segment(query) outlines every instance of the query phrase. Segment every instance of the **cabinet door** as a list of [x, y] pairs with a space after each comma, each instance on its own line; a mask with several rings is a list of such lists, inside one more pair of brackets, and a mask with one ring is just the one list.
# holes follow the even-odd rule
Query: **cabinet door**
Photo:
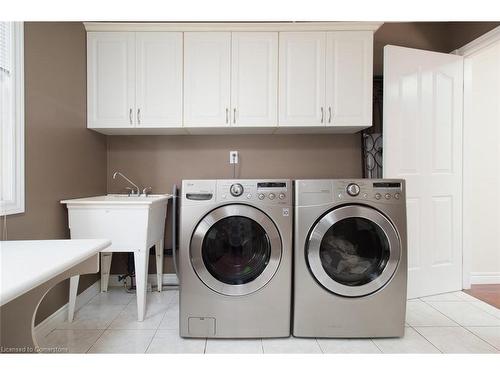
[[136, 109], [135, 116], [138, 127], [182, 127], [182, 71], [183, 67], [182, 44], [182, 32], [137, 32], [136, 37], [136, 54], [137, 58], [136, 81]]
[[327, 125], [340, 126], [367, 127], [372, 125], [373, 49], [373, 33], [360, 31], [327, 32], [326, 81], [326, 91]]
[[279, 126], [304, 126], [325, 125], [325, 52], [326, 34], [322, 32], [280, 32], [279, 91]]
[[87, 70], [88, 90], [87, 95], [88, 117], [88, 128], [125, 128], [134, 126], [135, 96], [135, 34], [127, 32], [88, 32], [87, 37], [88, 50], [87, 61]]
[[231, 117], [232, 125], [241, 126], [272, 126], [277, 124], [277, 98], [278, 66], [278, 32], [233, 32], [232, 37], [231, 104], [232, 108]]
[[219, 126], [229, 126], [230, 118], [230, 56], [231, 32], [185, 32], [184, 37], [184, 125], [188, 127]]

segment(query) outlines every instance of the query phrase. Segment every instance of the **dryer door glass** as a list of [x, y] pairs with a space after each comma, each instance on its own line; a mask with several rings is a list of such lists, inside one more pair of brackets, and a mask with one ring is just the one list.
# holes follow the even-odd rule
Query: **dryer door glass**
[[217, 293], [232, 296], [239, 296], [253, 293], [266, 285], [273, 277], [278, 269], [282, 255], [282, 242], [278, 229], [270, 217], [258, 209], [247, 205], [239, 204], [233, 204], [217, 208], [207, 214], [196, 227], [191, 238], [190, 251], [191, 262], [194, 270], [202, 282]]
[[256, 279], [264, 270], [269, 262], [271, 254], [271, 247], [269, 239], [264, 229], [255, 221], [246, 217], [236, 216], [232, 216], [220, 220], [211, 227], [205, 236], [202, 247], [202, 253], [203, 261], [210, 274], [218, 280], [224, 283], [233, 285], [244, 284]]
[[401, 244], [397, 231], [391, 222], [380, 212], [367, 206], [349, 205], [332, 210], [319, 219], [311, 231], [306, 246], [306, 256], [311, 273], [321, 285], [333, 293], [348, 297], [355, 297], [367, 295], [373, 293], [386, 285], [392, 277], [398, 265], [401, 254]]
[[390, 255], [390, 249], [388, 239], [382, 229], [372, 221], [359, 217], [354, 217], [341, 220], [331, 226], [322, 239], [319, 252], [322, 265], [327, 274], [334, 280], [342, 284], [350, 286], [356, 286], [365, 284], [370, 282], [379, 276], [383, 271], [386, 265]]

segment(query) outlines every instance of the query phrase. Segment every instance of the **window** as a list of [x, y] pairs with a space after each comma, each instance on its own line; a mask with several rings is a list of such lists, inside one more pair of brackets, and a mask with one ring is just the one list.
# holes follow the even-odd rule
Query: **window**
[[24, 52], [23, 22], [0, 22], [0, 146], [0, 215], [6, 215], [24, 212]]

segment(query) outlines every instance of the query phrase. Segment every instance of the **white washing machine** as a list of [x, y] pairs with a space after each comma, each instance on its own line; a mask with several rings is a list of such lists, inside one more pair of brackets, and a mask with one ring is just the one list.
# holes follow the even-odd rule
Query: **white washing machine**
[[404, 180], [343, 180], [295, 180], [295, 213], [293, 335], [300, 337], [398, 337], [404, 335], [404, 328], [406, 304], [407, 272], [406, 217], [405, 186]]
[[180, 335], [186, 337], [241, 338], [266, 337], [286, 337], [290, 335], [291, 319], [292, 231], [293, 227], [292, 184], [291, 180], [185, 180], [182, 185], [179, 262], [180, 290]]

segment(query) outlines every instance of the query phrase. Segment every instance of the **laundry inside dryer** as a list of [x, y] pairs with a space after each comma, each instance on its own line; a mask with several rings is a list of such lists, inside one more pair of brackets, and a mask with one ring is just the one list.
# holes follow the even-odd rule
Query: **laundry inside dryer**
[[379, 276], [383, 271], [390, 255], [390, 250], [388, 241], [386, 236], [380, 227], [370, 220], [358, 217], [352, 217], [341, 220], [329, 229], [322, 240], [320, 247], [320, 257], [322, 265], [327, 274], [335, 280], [345, 285], [353, 286], [366, 284]]

